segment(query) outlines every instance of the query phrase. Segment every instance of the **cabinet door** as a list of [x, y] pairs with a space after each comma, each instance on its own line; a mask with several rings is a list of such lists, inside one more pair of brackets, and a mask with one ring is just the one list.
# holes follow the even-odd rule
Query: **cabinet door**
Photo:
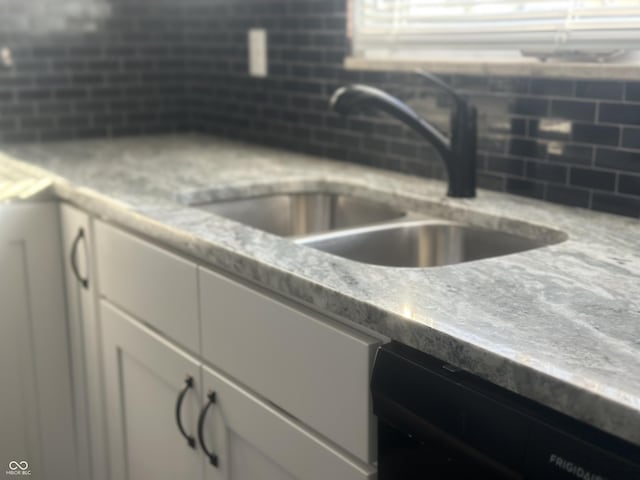
[[62, 237], [62, 254], [66, 283], [68, 321], [75, 409], [76, 431], [78, 450], [78, 467], [81, 477], [85, 479], [104, 480], [108, 479], [108, 465], [102, 388], [101, 347], [99, 327], [96, 314], [95, 279], [93, 264], [90, 224], [88, 215], [68, 205], [62, 205], [60, 209]]
[[376, 470], [351, 458], [314, 436], [298, 423], [212, 369], [203, 366], [203, 385], [206, 390], [201, 415], [201, 448], [216, 455], [217, 465], [208, 462], [205, 468], [205, 479], [210, 480], [325, 480], [329, 479], [360, 480], [374, 478]]
[[35, 478], [50, 480], [77, 478], [73, 418], [73, 401], [69, 365], [67, 330], [64, 297], [58, 209], [55, 204], [23, 205], [0, 206], [0, 384], [2, 391], [0, 403], [0, 469], [7, 470], [10, 462], [28, 462], [28, 469]]
[[[201, 479], [203, 474], [203, 457], [195, 442], [197, 416], [200, 404], [200, 386], [199, 367], [197, 362], [143, 325], [139, 324], [103, 299], [100, 303], [100, 316], [103, 329], [103, 342], [108, 428], [111, 462], [111, 480], [150, 480]], [[184, 434], [179, 429], [176, 414], [177, 402], [184, 391], [178, 415]], [[186, 378], [192, 378], [192, 386], [187, 389]], [[185, 435], [194, 439], [190, 446]]]

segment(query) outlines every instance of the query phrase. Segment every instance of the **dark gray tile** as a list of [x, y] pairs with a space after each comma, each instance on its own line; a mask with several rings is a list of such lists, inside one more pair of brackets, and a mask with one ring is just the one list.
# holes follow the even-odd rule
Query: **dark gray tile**
[[547, 158], [553, 162], [587, 166], [592, 163], [594, 152], [594, 147], [588, 146], [567, 144], [563, 142], [555, 142], [549, 146]]
[[529, 90], [530, 79], [518, 77], [514, 78], [504, 77], [488, 77], [488, 84], [489, 90], [498, 93], [511, 93], [526, 94]]
[[458, 90], [476, 91], [477, 92], [485, 91], [489, 89], [489, 85], [490, 79], [486, 76], [475, 76], [457, 75], [453, 77], [451, 86]]
[[508, 178], [507, 177], [505, 185], [505, 190], [509, 193], [540, 199], [544, 199], [545, 189], [544, 184], [538, 183], [533, 181], [520, 179]]
[[589, 208], [590, 195], [588, 190], [563, 186], [553, 185], [549, 185], [547, 189], [546, 200], [570, 206]]
[[553, 100], [551, 104], [551, 116], [583, 122], [593, 122], [595, 119], [596, 106], [594, 102], [563, 100]]
[[513, 135], [526, 135], [526, 122], [524, 119], [516, 118], [512, 118], [510, 121], [510, 129], [509, 133]]
[[626, 85], [625, 99], [631, 101], [640, 101], [640, 82], [628, 82]]
[[525, 97], [517, 97], [511, 103], [511, 113], [522, 115], [545, 116], [549, 114], [549, 100], [545, 99]]
[[640, 197], [640, 175], [630, 175], [620, 174], [619, 179], [618, 191], [621, 193], [632, 195]]
[[519, 159], [506, 157], [499, 157], [490, 157], [487, 159], [486, 168], [491, 172], [508, 174], [512, 175], [523, 176], [525, 171], [524, 161]]
[[418, 155], [418, 148], [415, 143], [405, 142], [395, 140], [390, 142], [389, 143], [389, 153], [400, 156], [407, 157], [415, 159]]
[[570, 171], [570, 184], [575, 186], [603, 190], [607, 190], [611, 191], [615, 190], [615, 174], [611, 172], [573, 167]]
[[613, 146], [619, 145], [620, 131], [619, 127], [598, 125], [583, 123], [574, 123], [572, 129], [572, 141], [577, 142]]
[[622, 146], [628, 148], [636, 149], [640, 149], [640, 128], [636, 128], [624, 127], [622, 135]]
[[615, 100], [621, 100], [623, 96], [624, 86], [624, 82], [587, 80], [580, 80], [576, 82], [576, 96], [578, 97], [592, 99]]
[[509, 143], [508, 139], [504, 137], [488, 136], [480, 136], [477, 141], [477, 147], [479, 151], [483, 151], [489, 153], [505, 153], [507, 149]]
[[499, 175], [486, 172], [479, 172], [477, 179], [477, 187], [495, 191], [504, 191], [505, 187], [505, 177]]
[[599, 148], [596, 153], [596, 165], [602, 167], [616, 170], [632, 172], [640, 172], [640, 152]]
[[640, 199], [629, 197], [616, 196], [610, 194], [594, 193], [592, 203], [592, 208], [599, 211], [633, 217], [640, 217]]
[[567, 172], [568, 170], [566, 166], [542, 162], [528, 161], [526, 165], [526, 176], [531, 179], [539, 180], [558, 183], [565, 183], [567, 178]]
[[570, 80], [548, 79], [534, 78], [531, 82], [531, 93], [546, 96], [561, 96], [568, 97], [573, 95], [574, 87], [574, 82]]
[[632, 125], [640, 125], [640, 105], [611, 103], [604, 103], [600, 105], [598, 120], [601, 122]]
[[530, 140], [513, 138], [510, 142], [509, 152], [513, 155], [526, 157], [539, 158], [545, 158], [547, 150], [546, 145], [538, 142], [534, 140]]

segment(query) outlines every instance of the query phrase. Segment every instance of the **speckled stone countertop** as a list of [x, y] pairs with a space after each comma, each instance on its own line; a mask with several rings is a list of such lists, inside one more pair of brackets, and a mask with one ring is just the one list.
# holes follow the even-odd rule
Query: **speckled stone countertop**
[[[476, 199], [446, 199], [443, 183], [208, 137], [183, 135], [31, 145], [0, 148], [0, 185], [6, 201], [12, 188], [28, 197], [28, 185], [47, 185], [56, 197], [72, 203], [101, 218], [148, 237], [208, 264], [337, 318], [360, 325], [431, 354], [532, 399], [640, 445], [640, 220], [562, 207], [503, 194], [481, 191]], [[564, 242], [518, 254], [430, 269], [403, 269], [367, 265], [332, 256], [189, 206], [193, 203], [270, 191], [327, 190], [375, 199], [420, 212], [528, 236], [569, 237]]]

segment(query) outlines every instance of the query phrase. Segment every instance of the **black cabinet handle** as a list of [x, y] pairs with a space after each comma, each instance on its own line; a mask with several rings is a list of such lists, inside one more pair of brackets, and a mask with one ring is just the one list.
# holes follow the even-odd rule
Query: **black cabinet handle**
[[88, 278], [83, 278], [80, 274], [77, 265], [77, 252], [78, 246], [80, 241], [84, 239], [84, 232], [83, 228], [80, 228], [73, 242], [70, 254], [70, 261], [73, 272], [77, 279], [80, 284], [86, 289], [88, 289], [89, 282]]
[[187, 434], [184, 429], [182, 425], [181, 416], [181, 409], [184, 398], [188, 390], [193, 387], [193, 377], [187, 376], [185, 380], [185, 385], [180, 393], [177, 398], [175, 409], [175, 413], [176, 421], [178, 428], [183, 437], [186, 439], [189, 446], [194, 449], [196, 448], [196, 441], [194, 437]]
[[212, 451], [208, 451], [204, 441], [204, 426], [206, 415], [209, 409], [212, 405], [216, 403], [216, 393], [210, 390], [207, 395], [209, 401], [205, 406], [200, 413], [198, 421], [198, 437], [201, 447], [203, 451], [209, 459], [211, 464], [216, 467], [218, 466], [218, 456]]

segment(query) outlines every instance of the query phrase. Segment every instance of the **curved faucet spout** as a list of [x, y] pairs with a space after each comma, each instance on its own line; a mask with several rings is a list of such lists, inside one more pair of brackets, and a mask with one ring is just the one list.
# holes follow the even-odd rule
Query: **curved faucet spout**
[[427, 139], [443, 157], [450, 154], [450, 142], [444, 135], [418, 115], [413, 109], [395, 97], [379, 89], [366, 85], [355, 84], [337, 89], [330, 100], [330, 105], [333, 110], [344, 115], [355, 112], [364, 107], [374, 107], [398, 119]]
[[375, 87], [359, 84], [355, 84], [338, 88], [331, 97], [330, 106], [336, 112], [345, 115], [355, 112], [367, 107], [383, 111], [399, 120], [421, 135], [433, 146], [443, 159], [449, 179], [449, 186], [448, 195], [454, 197], [475, 197], [475, 174], [476, 118], [475, 108], [468, 106], [461, 98], [458, 105], [452, 116], [452, 134], [450, 140], [425, 120], [406, 104], [395, 97]]

